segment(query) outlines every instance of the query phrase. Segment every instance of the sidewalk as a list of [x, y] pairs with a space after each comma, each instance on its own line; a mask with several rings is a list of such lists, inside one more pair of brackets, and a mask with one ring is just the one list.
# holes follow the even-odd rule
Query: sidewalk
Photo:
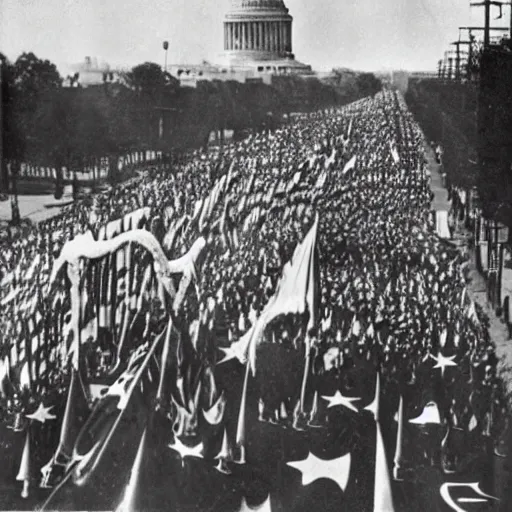
[[[43, 221], [56, 215], [66, 206], [72, 203], [73, 200], [71, 186], [66, 186], [64, 192], [62, 199], [56, 200], [53, 194], [39, 195], [40, 196], [30, 195], [18, 195], [18, 202], [21, 219], [29, 219], [35, 223]], [[0, 222], [10, 221], [12, 217], [11, 206], [11, 198], [6, 201], [0, 202]]]
[[[494, 310], [488, 300], [486, 282], [483, 276], [477, 271], [475, 250], [470, 250], [469, 274], [470, 282], [468, 289], [470, 297], [481, 306], [489, 318], [490, 324], [490, 336], [496, 347], [496, 352], [500, 362], [500, 370], [509, 391], [512, 395], [512, 342], [509, 338], [508, 328], [502, 320], [497, 317]], [[426, 144], [426, 153], [429, 169], [431, 173], [431, 189], [435, 196], [431, 207], [437, 211], [449, 211], [450, 207], [447, 190], [442, 185], [442, 179], [439, 170], [440, 166], [436, 162], [432, 149]], [[456, 232], [453, 242], [462, 250], [467, 249], [467, 245], [469, 234], [463, 227]]]
[[449, 212], [451, 205], [448, 199], [448, 191], [443, 187], [441, 175], [439, 171], [441, 166], [436, 161], [434, 153], [430, 147], [426, 144], [426, 155], [429, 169], [431, 173], [431, 189], [435, 196], [431, 207], [436, 211], [444, 211]]

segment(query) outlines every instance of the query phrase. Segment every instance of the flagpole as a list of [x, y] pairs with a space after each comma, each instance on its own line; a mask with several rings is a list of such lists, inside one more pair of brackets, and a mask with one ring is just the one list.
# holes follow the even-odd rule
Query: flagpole
[[129, 481], [124, 492], [122, 501], [116, 509], [116, 512], [133, 512], [138, 510], [137, 503], [140, 498], [139, 493], [139, 489], [143, 472], [146, 441], [148, 426], [146, 426], [141, 437], [136, 455], [130, 474]]
[[30, 460], [31, 456], [30, 451], [30, 429], [27, 429], [23, 452], [19, 470], [16, 480], [23, 482], [23, 488], [21, 493], [21, 497], [26, 500], [29, 496], [29, 492], [31, 473], [31, 469]]
[[305, 409], [305, 398], [307, 386], [307, 380], [309, 373], [310, 369], [311, 351], [310, 343], [310, 339], [308, 334], [306, 334], [305, 345], [305, 364], [302, 382], [300, 400], [300, 413], [304, 415]]
[[236, 442], [237, 446], [240, 450], [240, 454], [239, 459], [234, 461], [235, 463], [240, 464], [246, 464], [245, 451], [245, 438], [246, 434], [245, 429], [245, 424], [246, 406], [247, 396], [248, 382], [250, 370], [250, 364], [247, 360], [241, 401], [237, 429], [236, 438]]
[[398, 414], [398, 425], [396, 447], [394, 462], [393, 476], [394, 480], [402, 482], [403, 478], [401, 478], [399, 473], [401, 469], [402, 454], [403, 446], [403, 425], [404, 413], [403, 396], [400, 396], [400, 400]]
[[388, 469], [385, 448], [379, 420], [376, 419], [376, 447], [375, 470], [374, 497], [374, 512], [393, 512], [395, 511], [391, 484]]
[[74, 346], [72, 364], [77, 371], [79, 368], [80, 342], [80, 324], [81, 310], [80, 283], [80, 271], [78, 261], [74, 264], [68, 261], [68, 267], [67, 271], [68, 277], [71, 283], [70, 295], [71, 301], [71, 329], [73, 333], [73, 342]]

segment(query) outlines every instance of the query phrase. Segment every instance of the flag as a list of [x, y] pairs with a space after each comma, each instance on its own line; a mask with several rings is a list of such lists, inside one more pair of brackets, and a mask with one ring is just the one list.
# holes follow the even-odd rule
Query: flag
[[344, 168], [342, 172], [343, 175], [350, 171], [350, 170], [354, 169], [357, 161], [357, 157], [355, 154], [347, 163], [344, 167]]
[[248, 197], [251, 193], [256, 177], [256, 169], [254, 169], [250, 176], [248, 181], [246, 187], [244, 195]]
[[14, 287], [11, 292], [5, 297], [4, 298], [1, 303], [1, 306], [6, 306], [11, 302], [19, 295], [21, 291], [21, 287]]
[[226, 179], [224, 175], [216, 184], [210, 194], [210, 199], [208, 202], [208, 208], [206, 216], [207, 219], [210, 219], [213, 213], [213, 211], [219, 200], [222, 191], [224, 187], [225, 178]]
[[200, 232], [204, 229], [206, 224], [208, 220], [208, 213], [210, 209], [210, 203], [212, 199], [211, 193], [205, 200], [202, 207], [201, 213], [199, 217], [199, 224], [198, 224]]
[[278, 186], [278, 183], [276, 179], [273, 184], [269, 187], [268, 192], [264, 195], [263, 200], [263, 201], [266, 206], [270, 205], [274, 196], [276, 190]]
[[445, 239], [450, 239], [451, 235], [448, 223], [448, 211], [436, 211], [436, 232], [439, 237]]
[[60, 430], [59, 443], [54, 454], [48, 463], [41, 470], [42, 476], [41, 487], [51, 487], [54, 476], [58, 476], [54, 472], [60, 468], [62, 472], [72, 458], [74, 444], [78, 436], [80, 430], [83, 424], [83, 418], [89, 410], [87, 401], [80, 375], [76, 369], [72, 369], [71, 377], [68, 389], [68, 394], [65, 408]]
[[335, 149], [334, 148], [330, 156], [325, 162], [325, 169], [327, 169], [334, 165], [336, 161], [336, 158], [337, 150]]
[[192, 222], [196, 221], [199, 217], [202, 211], [204, 200], [203, 198], [196, 200], [196, 202], [194, 208], [194, 212], [192, 216], [191, 222]]
[[325, 184], [327, 179], [327, 175], [326, 171], [323, 171], [318, 178], [316, 183], [314, 188], [321, 189], [323, 188]]
[[395, 164], [399, 164], [400, 162], [400, 157], [396, 148], [397, 147], [392, 146], [390, 142], [390, 149], [393, 160], [394, 160]]
[[12, 388], [12, 384], [10, 380], [10, 369], [9, 360], [8, 356], [5, 356], [4, 361], [0, 360], [0, 397], [5, 398], [9, 392]]
[[126, 369], [97, 404], [78, 435], [73, 452], [73, 461], [78, 463], [72, 469], [74, 482], [79, 486], [85, 485], [99, 465], [120, 425], [124, 417], [136, 389], [140, 389], [142, 376], [148, 369], [149, 362], [153, 357], [166, 332], [165, 328], [155, 339], [148, 351], [147, 346], [142, 346], [133, 353]]
[[101, 268], [100, 287], [97, 291], [97, 297], [99, 305], [99, 312], [98, 325], [102, 328], [108, 327], [108, 320], [109, 316], [108, 312], [109, 302], [109, 296], [108, 292], [110, 272], [110, 257], [112, 256], [108, 255], [100, 261]]
[[297, 245], [292, 258], [285, 266], [276, 292], [252, 328], [237, 342], [232, 345], [230, 354], [244, 363], [249, 360], [253, 375], [256, 370], [256, 349], [262, 339], [265, 328], [277, 316], [287, 314], [301, 314], [308, 311], [309, 315], [308, 330], [317, 323], [316, 287], [318, 282], [317, 270], [315, 263], [315, 259], [318, 225], [318, 214], [313, 225], [303, 242]]
[[470, 305], [467, 311], [467, 318], [471, 320], [476, 324], [480, 324], [480, 323], [476, 310], [475, 306], [475, 302], [471, 300], [471, 301]]

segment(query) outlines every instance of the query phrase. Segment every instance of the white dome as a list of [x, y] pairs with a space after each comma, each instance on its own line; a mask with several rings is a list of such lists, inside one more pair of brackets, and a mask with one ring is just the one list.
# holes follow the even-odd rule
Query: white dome
[[248, 10], [252, 11], [261, 9], [262, 10], [271, 10], [288, 11], [283, 1], [284, 0], [232, 0], [232, 10], [240, 11], [241, 10]]

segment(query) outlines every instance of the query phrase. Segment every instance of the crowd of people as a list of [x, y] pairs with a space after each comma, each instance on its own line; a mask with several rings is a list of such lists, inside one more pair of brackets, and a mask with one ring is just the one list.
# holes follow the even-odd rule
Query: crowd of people
[[[77, 202], [56, 217], [26, 229], [22, 236], [0, 240], [1, 320], [0, 413], [5, 421], [21, 430], [27, 411], [56, 394], [63, 398], [69, 379], [69, 339], [64, 335], [71, 308], [65, 280], [57, 292], [47, 295], [52, 267], [66, 241], [89, 230], [97, 240], [107, 237], [105, 226], [143, 208], [146, 213], [120, 231], [138, 228], [152, 231], [170, 261], [184, 256], [199, 238], [205, 239], [205, 249], [195, 263], [194, 286], [189, 287], [176, 308], [157, 286], [143, 288], [144, 274], [151, 261], [142, 249], [131, 247], [129, 277], [118, 275], [120, 261], [114, 257], [96, 262], [97, 276], [85, 273], [83, 303], [113, 302], [111, 317], [82, 339], [87, 350], [109, 356], [94, 358], [86, 351], [88, 376], [107, 375], [115, 365], [123, 315], [115, 311], [131, 293], [142, 298], [129, 307], [143, 310], [138, 331], [132, 324], [130, 351], [136, 349], [155, 335], [170, 309], [182, 335], [174, 359], [177, 377], [184, 376], [193, 391], [195, 382], [211, 382], [203, 387], [215, 402], [215, 376], [223, 353], [252, 327], [276, 291], [284, 267], [318, 218], [317, 259], [315, 282], [317, 311], [291, 312], [270, 322], [258, 350], [259, 419], [287, 425], [295, 415], [294, 427], [307, 428], [329, 420], [327, 409], [317, 402], [318, 395], [334, 394], [334, 390], [372, 396], [377, 371], [380, 375], [382, 412], [391, 425], [401, 396], [405, 401], [409, 418], [432, 402], [438, 407], [442, 438], [429, 456], [449, 474], [462, 466], [449, 442], [455, 429], [492, 438], [495, 453], [503, 456], [502, 436], [509, 422], [505, 392], [497, 373], [497, 359], [484, 313], [469, 297], [462, 256], [454, 246], [436, 236], [430, 208], [432, 197], [426, 163], [424, 138], [400, 95], [385, 90], [376, 96], [340, 108], [304, 115], [274, 131], [254, 134], [241, 142], [188, 154], [170, 165], [147, 169], [140, 177], [94, 197], [92, 201]], [[298, 408], [306, 358], [311, 361], [307, 383], [307, 414]], [[169, 393], [160, 405], [176, 423], [175, 394]], [[83, 305], [92, 319], [100, 307]], [[197, 435], [194, 421], [185, 430], [188, 435]]]

